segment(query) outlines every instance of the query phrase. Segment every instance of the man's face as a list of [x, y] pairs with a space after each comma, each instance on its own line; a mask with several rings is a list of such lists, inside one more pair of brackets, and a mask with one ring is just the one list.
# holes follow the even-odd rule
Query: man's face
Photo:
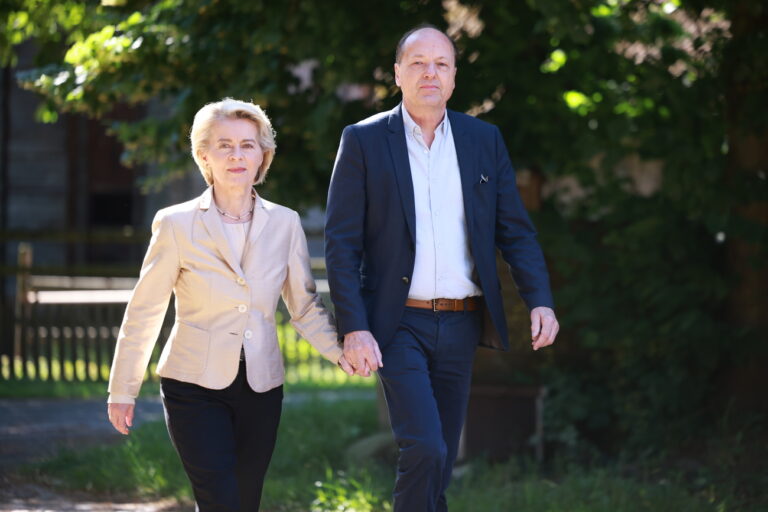
[[416, 32], [407, 39], [404, 45], [400, 62], [394, 65], [396, 83], [401, 89], [404, 103], [410, 108], [431, 108], [443, 110], [454, 89], [456, 72], [454, 51], [451, 42], [441, 32], [427, 28]]

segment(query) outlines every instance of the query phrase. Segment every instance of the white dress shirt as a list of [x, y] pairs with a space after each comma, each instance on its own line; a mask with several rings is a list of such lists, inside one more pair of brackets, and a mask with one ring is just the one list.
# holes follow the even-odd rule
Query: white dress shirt
[[473, 282], [474, 262], [469, 250], [467, 230], [459, 167], [449, 119], [446, 114], [436, 129], [434, 140], [429, 148], [425, 143], [421, 130], [403, 104], [402, 108], [415, 200], [416, 232], [415, 264], [408, 297], [415, 299], [430, 299], [441, 298], [458, 299], [482, 295], [481, 289]]

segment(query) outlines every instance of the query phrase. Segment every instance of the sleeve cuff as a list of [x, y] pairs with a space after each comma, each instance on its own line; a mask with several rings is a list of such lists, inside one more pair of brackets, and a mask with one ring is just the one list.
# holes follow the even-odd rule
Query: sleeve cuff
[[132, 405], [135, 404], [135, 398], [129, 395], [123, 394], [109, 394], [108, 398], [107, 403], [124, 404], [128, 404]]

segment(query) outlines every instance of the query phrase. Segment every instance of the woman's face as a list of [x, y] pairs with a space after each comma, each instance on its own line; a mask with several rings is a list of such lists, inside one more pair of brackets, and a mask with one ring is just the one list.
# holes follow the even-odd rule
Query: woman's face
[[258, 142], [257, 126], [252, 122], [244, 119], [228, 119], [216, 121], [213, 125], [210, 133], [207, 150], [201, 150], [202, 158], [210, 165], [214, 186], [222, 187], [241, 186], [252, 186], [259, 168], [263, 161], [263, 152]]

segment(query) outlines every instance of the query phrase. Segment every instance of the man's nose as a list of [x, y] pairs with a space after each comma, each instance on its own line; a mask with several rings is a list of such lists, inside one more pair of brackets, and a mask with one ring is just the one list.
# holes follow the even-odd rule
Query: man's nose
[[424, 71], [424, 76], [430, 77], [435, 75], [436, 73], [436, 67], [435, 63], [431, 62], [426, 64]]

